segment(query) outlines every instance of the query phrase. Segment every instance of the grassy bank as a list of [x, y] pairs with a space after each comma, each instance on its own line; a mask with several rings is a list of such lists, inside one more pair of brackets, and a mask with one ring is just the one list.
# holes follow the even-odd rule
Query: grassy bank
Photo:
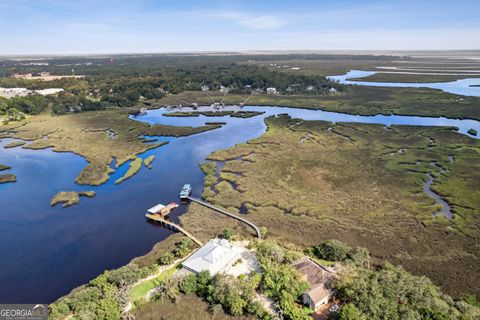
[[[358, 245], [367, 247], [377, 259], [404, 265], [411, 272], [429, 276], [449, 293], [457, 294], [467, 290], [480, 295], [477, 284], [480, 280], [480, 270], [477, 261], [480, 251], [475, 244], [478, 240], [480, 200], [480, 143], [444, 128], [394, 126], [387, 130], [381, 125], [349, 124], [333, 124], [320, 121], [301, 121], [280, 117], [267, 119], [268, 131], [262, 137], [226, 150], [215, 152], [208, 158], [226, 162], [218, 181], [212, 181], [212, 175], [207, 175], [205, 191], [209, 201], [221, 206], [239, 209], [243, 204], [249, 204], [248, 219], [267, 229], [267, 235], [283, 242], [301, 246], [310, 245], [329, 238], [343, 239], [352, 246]], [[435, 202], [422, 191], [427, 172], [435, 176], [434, 191], [444, 197], [452, 207], [454, 215], [452, 220], [433, 216], [439, 209]], [[436, 168], [429, 164], [434, 161], [446, 171], [441, 176]], [[236, 186], [235, 190], [227, 182], [233, 174]], [[210, 186], [218, 182], [215, 193], [210, 193]], [[210, 173], [214, 168], [204, 167], [205, 172]], [[451, 163], [448, 156], [453, 156], [455, 160]], [[461, 273], [454, 271], [461, 268]]]

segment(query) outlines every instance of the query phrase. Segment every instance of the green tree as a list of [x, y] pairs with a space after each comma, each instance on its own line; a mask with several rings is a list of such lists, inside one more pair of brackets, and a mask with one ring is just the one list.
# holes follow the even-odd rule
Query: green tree
[[193, 274], [189, 275], [188, 275], [184, 278], [182, 280], [179, 285], [180, 291], [186, 294], [193, 293], [197, 291], [197, 275]]
[[175, 258], [175, 257], [172, 253], [168, 252], [165, 252], [159, 259], [159, 263], [162, 265], [168, 265], [172, 264]]
[[208, 287], [212, 281], [212, 277], [208, 271], [203, 271], [197, 274], [197, 294], [201, 297], [206, 297], [208, 293]]
[[121, 317], [121, 312], [119, 307], [116, 301], [112, 299], [102, 299], [98, 302], [98, 306], [95, 313], [96, 313], [96, 319], [103, 320], [113, 320], [120, 319]]
[[459, 295], [458, 300], [459, 300], [463, 301], [473, 306], [480, 307], [480, 301], [478, 301], [476, 297], [472, 294], [466, 293]]
[[238, 316], [243, 315], [244, 311], [245, 306], [246, 308], [247, 302], [238, 294], [231, 294], [226, 297], [226, 303], [229, 307], [229, 313], [234, 316]]
[[369, 250], [363, 247], [356, 247], [349, 255], [354, 264], [360, 267], [364, 267], [369, 268], [370, 266], [370, 255]]
[[362, 320], [367, 318], [358, 310], [356, 306], [350, 303], [348, 303], [341, 308], [338, 314], [338, 320]]
[[316, 247], [316, 254], [319, 258], [334, 261], [342, 261], [346, 259], [347, 255], [351, 248], [341, 242], [337, 240], [327, 240]]
[[176, 247], [174, 251], [175, 256], [179, 258], [182, 258], [189, 254], [193, 245], [193, 241], [192, 240], [188, 238], [185, 238], [180, 241], [180, 242], [176, 244]]

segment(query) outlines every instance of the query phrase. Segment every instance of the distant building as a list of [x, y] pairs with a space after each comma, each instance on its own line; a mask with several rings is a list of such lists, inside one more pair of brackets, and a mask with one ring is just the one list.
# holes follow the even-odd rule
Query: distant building
[[276, 88], [272, 87], [270, 87], [266, 89], [268, 95], [269, 94], [277, 94], [277, 92]]
[[209, 87], [205, 85], [202, 85], [201, 88], [202, 91], [209, 91]]
[[48, 88], [50, 89], [35, 90], [35, 92], [43, 96], [56, 94], [63, 91], [65, 90], [62, 88]]
[[333, 94], [337, 93], [337, 89], [333, 88], [330, 88], [329, 91], [329, 93]]
[[9, 98], [15, 97], [17, 96], [21, 96], [21, 97], [29, 95], [33, 93], [33, 91], [26, 88], [0, 88], [0, 96], [8, 99]]
[[209, 271], [211, 275], [226, 271], [240, 259], [243, 251], [241, 248], [231, 245], [228, 240], [216, 238], [209, 241], [183, 262], [182, 264], [184, 268], [192, 272], [197, 273], [204, 271]]
[[309, 91], [313, 91], [314, 90], [314, 86], [310, 86], [312, 85], [308, 86], [307, 86], [306, 90]]
[[327, 303], [331, 297], [333, 292], [330, 288], [331, 282], [335, 276], [334, 272], [322, 267], [307, 257], [305, 257], [297, 261], [292, 264], [292, 267], [298, 271], [302, 276], [302, 278], [310, 284], [309, 288], [303, 295], [303, 303], [308, 306], [313, 310], [316, 310], [323, 305]]
[[32, 78], [32, 73], [24, 74], [15, 73], [14, 75], [13, 73], [13, 77], [18, 78], [22, 78], [27, 79]]

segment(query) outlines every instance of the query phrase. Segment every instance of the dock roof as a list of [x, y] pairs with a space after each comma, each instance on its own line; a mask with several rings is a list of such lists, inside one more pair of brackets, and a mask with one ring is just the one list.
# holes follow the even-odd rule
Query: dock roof
[[162, 204], [157, 204], [157, 205], [147, 210], [147, 212], [152, 213], [150, 214], [154, 214], [158, 212], [162, 209], [166, 207]]

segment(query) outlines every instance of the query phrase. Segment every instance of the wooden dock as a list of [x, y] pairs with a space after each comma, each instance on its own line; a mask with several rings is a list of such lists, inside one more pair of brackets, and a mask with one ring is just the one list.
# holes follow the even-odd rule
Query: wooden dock
[[164, 219], [159, 215], [155, 215], [147, 213], [145, 216], [148, 220], [156, 222], [158, 222], [169, 228], [182, 233], [193, 241], [199, 246], [203, 246], [203, 243], [190, 233], [179, 225], [165, 219]]
[[262, 236], [259, 228], [253, 223], [241, 217], [231, 213], [223, 209], [214, 206], [208, 203], [196, 198], [190, 196], [186, 198], [188, 199], [216, 211], [233, 218], [238, 220], [248, 225], [254, 229], [257, 235], [258, 239], [262, 240]]

